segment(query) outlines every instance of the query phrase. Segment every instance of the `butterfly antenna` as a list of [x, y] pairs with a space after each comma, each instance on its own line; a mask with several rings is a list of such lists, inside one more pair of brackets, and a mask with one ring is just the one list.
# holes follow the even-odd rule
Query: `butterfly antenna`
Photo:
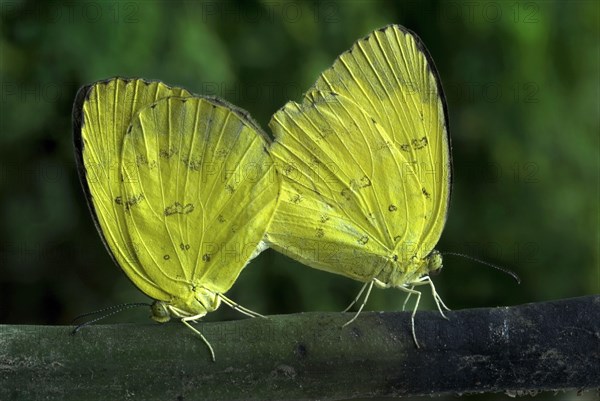
[[123, 304], [116, 305], [80, 315], [73, 319], [73, 323], [82, 318], [94, 315], [103, 314], [96, 318], [86, 322], [79, 325], [73, 330], [72, 334], [74, 334], [84, 327], [104, 319], [125, 310], [136, 307], [145, 306], [150, 307], [151, 305], [147, 303], [127, 303]]
[[443, 256], [447, 255], [458, 256], [474, 261], [493, 268], [509, 275], [514, 278], [517, 283], [518, 284], [522, 283], [518, 275], [512, 271], [494, 264], [482, 260], [471, 256], [459, 253], [453, 252], [443, 252], [442, 254]]

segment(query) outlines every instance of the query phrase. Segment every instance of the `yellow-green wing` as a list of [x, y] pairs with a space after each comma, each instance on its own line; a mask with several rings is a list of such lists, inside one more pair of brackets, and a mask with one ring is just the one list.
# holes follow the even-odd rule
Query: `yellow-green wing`
[[125, 194], [126, 223], [138, 258], [152, 281], [165, 292], [173, 296], [173, 304], [183, 306], [176, 298], [187, 298], [200, 287], [222, 294], [231, 287], [243, 268], [259, 248], [276, 206], [280, 187], [280, 182], [267, 151], [268, 139], [244, 113], [219, 100], [194, 97], [169, 97], [141, 110], [135, 118], [125, 139], [122, 160]]
[[336, 93], [314, 92], [302, 105], [291, 102], [275, 114], [270, 124], [276, 139], [270, 151], [283, 177], [281, 201], [268, 232], [268, 241], [276, 249], [313, 267], [340, 274], [362, 281], [368, 281], [376, 276], [383, 279], [391, 273], [391, 262], [401, 258], [399, 247], [408, 244], [417, 244], [424, 228], [426, 199], [422, 194], [418, 179], [412, 170], [404, 154], [391, 144], [391, 138], [384, 128], [354, 101]]
[[75, 153], [82, 185], [95, 223], [106, 246], [115, 261], [135, 284], [153, 299], [168, 300], [168, 294], [154, 282], [137, 259], [132, 247], [130, 238], [125, 226], [123, 195], [120, 177], [120, 163], [124, 136], [134, 114], [141, 108], [163, 97], [189, 95], [184, 89], [170, 87], [160, 82], [150, 82], [139, 79], [130, 79], [114, 78], [84, 87], [79, 91], [74, 105], [73, 114]]
[[421, 183], [421, 190], [427, 199], [425, 215], [427, 221], [418, 244], [421, 257], [427, 256], [439, 240], [445, 224], [451, 189], [451, 162], [447, 112], [441, 83], [433, 62], [426, 48], [416, 34], [399, 25], [390, 25], [372, 33], [354, 44], [350, 50], [342, 54], [318, 79], [312, 90], [331, 91], [351, 99], [378, 122], [390, 137], [393, 144], [411, 164]]
[[[282, 199], [268, 232], [271, 246], [311, 266], [345, 275], [363, 281], [376, 277], [387, 283], [393, 269], [402, 269], [400, 273], [406, 280], [413, 278], [419, 265], [412, 262], [413, 258], [422, 259], [428, 256], [439, 239], [445, 222], [450, 192], [451, 162], [446, 112], [441, 85], [425, 48], [415, 35], [399, 26], [388, 26], [357, 42], [350, 50], [339, 57], [331, 68], [325, 71], [306, 95], [302, 104], [290, 103], [274, 115], [270, 124], [276, 136], [272, 151], [283, 174]], [[325, 213], [322, 223], [314, 217]], [[334, 208], [336, 217], [328, 216]]]

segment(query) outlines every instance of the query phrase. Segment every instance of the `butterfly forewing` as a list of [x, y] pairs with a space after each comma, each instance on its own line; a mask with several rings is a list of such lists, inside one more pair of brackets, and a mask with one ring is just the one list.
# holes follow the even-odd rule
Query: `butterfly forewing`
[[140, 262], [147, 268], [153, 281], [170, 294], [182, 295], [198, 285], [220, 294], [227, 291], [260, 244], [274, 211], [279, 191], [279, 180], [274, 171], [274, 167], [265, 149], [267, 144], [263, 135], [258, 133], [253, 125], [227, 107], [209, 99], [194, 97], [170, 97], [143, 109], [133, 121], [125, 140], [122, 165], [126, 198], [125, 204], [127, 226]]
[[391, 25], [374, 32], [356, 43], [349, 51], [342, 54], [329, 69], [324, 72], [314, 85], [313, 90], [330, 90], [352, 99], [381, 125], [391, 138], [394, 147], [404, 155], [408, 162], [407, 169], [412, 169], [419, 179], [422, 194], [426, 200], [426, 208], [423, 218], [427, 220], [417, 246], [420, 258], [428, 255], [439, 240], [445, 223], [450, 194], [451, 172], [450, 147], [443, 90], [432, 60], [420, 39], [413, 33], [398, 25]]

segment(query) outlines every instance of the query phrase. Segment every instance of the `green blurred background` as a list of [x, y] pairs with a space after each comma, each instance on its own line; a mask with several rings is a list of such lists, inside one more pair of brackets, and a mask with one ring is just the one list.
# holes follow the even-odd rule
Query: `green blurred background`
[[[553, 2], [419, 1], [203, 2], [154, 1], [62, 2], [2, 1], [0, 32], [0, 324], [68, 324], [76, 315], [123, 302], [146, 300], [108, 256], [92, 223], [75, 170], [71, 137], [71, 105], [80, 85], [113, 76], [142, 77], [182, 86], [194, 92], [220, 96], [249, 111], [265, 129], [271, 114], [289, 100], [297, 100], [335, 58], [356, 40], [389, 23], [400, 23], [419, 34], [435, 60], [446, 91], [453, 145], [454, 188], [447, 224], [438, 250], [461, 252], [510, 268], [522, 277], [521, 285], [487, 266], [448, 256], [443, 273], [434, 280], [443, 300], [453, 309], [510, 305], [600, 293], [599, 243], [600, 194], [599, 97], [600, 8], [596, 1]], [[227, 296], [247, 307], [266, 314], [341, 310], [353, 299], [361, 283], [311, 269], [269, 250], [248, 266]], [[399, 310], [405, 295], [397, 290], [378, 290], [371, 294], [367, 310]], [[125, 312], [111, 321], [146, 321], [146, 310]], [[241, 317], [224, 307], [205, 320], [233, 319]], [[432, 299], [427, 292], [421, 307], [432, 308]]]

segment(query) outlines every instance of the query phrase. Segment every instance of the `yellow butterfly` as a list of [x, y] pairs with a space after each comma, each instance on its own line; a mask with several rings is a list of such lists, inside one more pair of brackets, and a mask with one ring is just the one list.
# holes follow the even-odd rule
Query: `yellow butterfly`
[[273, 116], [270, 126], [276, 138], [269, 151], [283, 176], [281, 200], [267, 234], [267, 242], [275, 249], [314, 268], [342, 275], [365, 283], [352, 306], [367, 288], [365, 298], [352, 322], [361, 311], [374, 285], [380, 288], [398, 288], [418, 297], [412, 316], [412, 331], [415, 342], [414, 317], [421, 295], [413, 287], [426, 284], [431, 286], [438, 309], [446, 308], [436, 292], [429, 274], [442, 268], [442, 256], [435, 248], [445, 224], [451, 189], [451, 161], [447, 111], [441, 84], [432, 60], [424, 45], [414, 33], [399, 25], [390, 25], [374, 32], [354, 44], [351, 49], [341, 55], [307, 92], [301, 104], [289, 102]]
[[270, 140], [247, 113], [219, 99], [195, 96], [183, 89], [170, 87], [162, 83], [115, 78], [83, 87], [78, 93], [73, 110], [75, 150], [81, 182], [95, 223], [108, 250], [134, 284], [155, 301], [152, 305], [153, 319], [162, 323], [177, 317], [205, 341], [215, 359], [213, 349], [201, 333], [189, 324], [217, 309], [222, 302], [250, 316], [261, 316], [238, 305], [225, 296], [246, 264], [266, 247], [262, 241], [277, 204], [280, 182], [266, 149]]

